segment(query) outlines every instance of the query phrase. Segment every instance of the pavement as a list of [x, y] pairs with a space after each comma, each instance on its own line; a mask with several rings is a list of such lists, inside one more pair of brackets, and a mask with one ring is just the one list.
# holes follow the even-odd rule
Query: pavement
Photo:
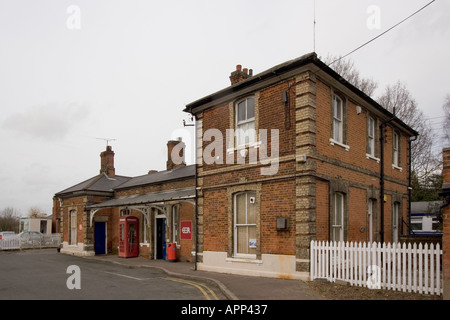
[[306, 282], [299, 280], [282, 279], [261, 277], [246, 276], [205, 271], [201, 270], [194, 270], [194, 263], [186, 262], [172, 262], [164, 260], [151, 260], [140, 257], [132, 258], [124, 258], [117, 255], [100, 255], [85, 258], [108, 263], [112, 263], [133, 268], [156, 268], [166, 273], [168, 277], [180, 279], [194, 283], [202, 284], [216, 293], [217, 299], [222, 300], [323, 300], [324, 298], [320, 296], [315, 292], [311, 290]]

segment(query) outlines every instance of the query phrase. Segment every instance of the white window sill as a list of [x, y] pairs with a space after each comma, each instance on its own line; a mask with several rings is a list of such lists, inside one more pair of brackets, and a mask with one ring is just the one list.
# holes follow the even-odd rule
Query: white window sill
[[337, 145], [344, 148], [347, 151], [349, 151], [350, 147], [349, 145], [346, 145], [337, 141], [332, 138], [329, 139], [331, 145]]
[[397, 166], [393, 164], [392, 165], [392, 169], [396, 169], [400, 171], [401, 172], [404, 170], [402, 168]]
[[241, 256], [243, 257], [238, 256], [230, 258], [226, 258], [226, 262], [238, 262], [243, 263], [258, 264], [262, 264], [263, 262], [262, 260], [258, 260], [257, 261], [256, 256], [248, 255], [250, 256]]
[[376, 157], [375, 157], [372, 155], [366, 153], [366, 158], [369, 159], [375, 160], [377, 163], [380, 163], [380, 159]]
[[229, 148], [225, 151], [229, 154], [233, 153], [236, 151], [244, 150], [248, 148], [259, 148], [261, 144], [261, 141], [257, 141], [259, 142], [255, 142], [248, 144], [246, 144], [231, 148]]

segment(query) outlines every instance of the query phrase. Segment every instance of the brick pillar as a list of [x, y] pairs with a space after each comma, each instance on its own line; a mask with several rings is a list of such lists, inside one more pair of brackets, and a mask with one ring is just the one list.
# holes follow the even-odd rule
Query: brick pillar
[[309, 156], [316, 156], [316, 78], [307, 71], [296, 78], [295, 91], [296, 95], [295, 102], [296, 136], [296, 171], [298, 175], [296, 183], [296, 271], [301, 272], [309, 272], [310, 260], [310, 241], [316, 239], [316, 179], [312, 174], [316, 172], [316, 163], [314, 159]]
[[[443, 298], [446, 300], [450, 300], [450, 205], [443, 208], [443, 236], [442, 240], [443, 246], [443, 292]], [[444, 148], [443, 151], [443, 190], [442, 194], [444, 197], [450, 195], [450, 148]]]

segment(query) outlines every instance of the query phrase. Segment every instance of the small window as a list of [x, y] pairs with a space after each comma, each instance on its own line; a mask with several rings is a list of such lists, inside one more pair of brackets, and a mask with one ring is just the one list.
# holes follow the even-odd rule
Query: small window
[[398, 133], [394, 132], [393, 135], [393, 165], [397, 167], [400, 167], [399, 155], [400, 143], [399, 137]]
[[71, 210], [69, 214], [70, 214], [70, 245], [76, 245], [77, 243], [77, 214], [76, 210]]
[[375, 157], [375, 119], [369, 116], [368, 121], [368, 129], [367, 133], [368, 141], [368, 154], [374, 157]]
[[236, 108], [236, 138], [237, 146], [246, 146], [256, 142], [256, 138], [255, 125], [255, 105], [253, 97], [249, 97], [237, 103]]
[[343, 102], [341, 98], [334, 94], [333, 99], [333, 139], [338, 142], [343, 144], [344, 143], [343, 134]]
[[332, 224], [332, 240], [337, 242], [340, 241], [344, 241], [344, 194], [338, 192], [334, 194], [334, 208]]
[[255, 202], [256, 192], [243, 192], [235, 195], [234, 198], [234, 251], [236, 256], [255, 256], [256, 254], [257, 241], [256, 230], [256, 206]]

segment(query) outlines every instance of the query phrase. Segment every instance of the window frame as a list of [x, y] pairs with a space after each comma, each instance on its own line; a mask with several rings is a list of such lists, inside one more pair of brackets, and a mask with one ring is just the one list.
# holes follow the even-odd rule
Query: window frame
[[393, 243], [397, 243], [399, 240], [399, 219], [401, 210], [401, 206], [399, 202], [395, 201], [393, 204], [392, 209], [392, 241]]
[[[330, 108], [331, 116], [331, 132], [329, 140], [331, 145], [337, 145], [345, 149], [345, 151], [350, 151], [350, 146], [346, 144], [347, 142], [347, 108], [346, 104], [347, 102], [344, 96], [335, 92], [331, 93], [331, 110]], [[336, 103], [337, 100], [341, 103]]]
[[[331, 236], [333, 241], [339, 242], [340, 241], [344, 241], [344, 224], [345, 218], [344, 220], [345, 210], [345, 194], [341, 192], [334, 192], [333, 197], [333, 214], [331, 227], [332, 229]], [[337, 233], [335, 232], [339, 232], [339, 241], [336, 237]], [[336, 220], [340, 217], [340, 221]], [[342, 211], [338, 212], [339, 208]], [[340, 202], [338, 207], [338, 201]], [[340, 224], [337, 223], [340, 222]]]
[[78, 245], [77, 244], [78, 239], [77, 238], [78, 221], [77, 212], [76, 210], [69, 210], [69, 240], [68, 238], [69, 245], [74, 246]]
[[401, 169], [400, 156], [400, 135], [398, 132], [394, 131], [393, 131], [392, 138], [392, 151], [393, 149], [392, 156], [392, 167], [397, 169]]
[[[236, 102], [234, 108], [235, 118], [234, 116], [235, 134], [235, 145], [237, 148], [241, 148], [250, 146], [254, 145], [257, 141], [256, 136], [256, 115], [255, 96], [248, 96], [241, 99]], [[245, 102], [245, 120], [239, 120], [239, 105], [243, 102]], [[253, 117], [248, 117], [248, 107], [249, 107], [248, 103], [249, 99], [253, 101]], [[242, 127], [253, 123], [253, 129], [247, 128], [247, 131], [241, 130], [241, 126]], [[241, 133], [244, 132], [244, 143], [241, 143]], [[248, 130], [253, 130], [253, 134], [250, 136]]]
[[[344, 105], [343, 107], [344, 102], [342, 98], [335, 94], [333, 94], [332, 104], [333, 104], [332, 108], [333, 112], [332, 136], [333, 140], [334, 140], [339, 143], [344, 144], [344, 111]], [[340, 107], [338, 111], [338, 106], [336, 102], [337, 99], [340, 103], [339, 105]], [[338, 112], [339, 110], [340, 112], [340, 117], [338, 117]], [[336, 123], [340, 126], [336, 129]], [[338, 133], [338, 137], [337, 138], [336, 133]]]
[[[256, 202], [256, 191], [249, 190], [238, 192], [233, 194], [233, 257], [240, 258], [245, 258], [256, 259], [259, 245], [259, 242], [257, 232], [257, 222], [258, 218], [257, 209], [255, 206], [255, 219], [254, 223], [248, 223], [248, 206], [250, 201], [250, 197], [254, 197]], [[249, 226], [255, 229], [256, 248], [251, 249], [255, 249], [255, 253], [249, 253], [249, 248], [247, 245], [247, 253], [242, 253], [238, 252], [238, 234], [239, 228], [247, 228], [246, 237], [246, 241], [248, 245], [249, 239]], [[237, 197], [241, 195], [245, 195], [245, 223], [237, 223], [238, 212], [237, 211]]]
[[[375, 157], [375, 119], [371, 116], [369, 114], [368, 119], [367, 135], [368, 139], [368, 153], [370, 156]], [[371, 128], [371, 124], [372, 122], [372, 126]]]

